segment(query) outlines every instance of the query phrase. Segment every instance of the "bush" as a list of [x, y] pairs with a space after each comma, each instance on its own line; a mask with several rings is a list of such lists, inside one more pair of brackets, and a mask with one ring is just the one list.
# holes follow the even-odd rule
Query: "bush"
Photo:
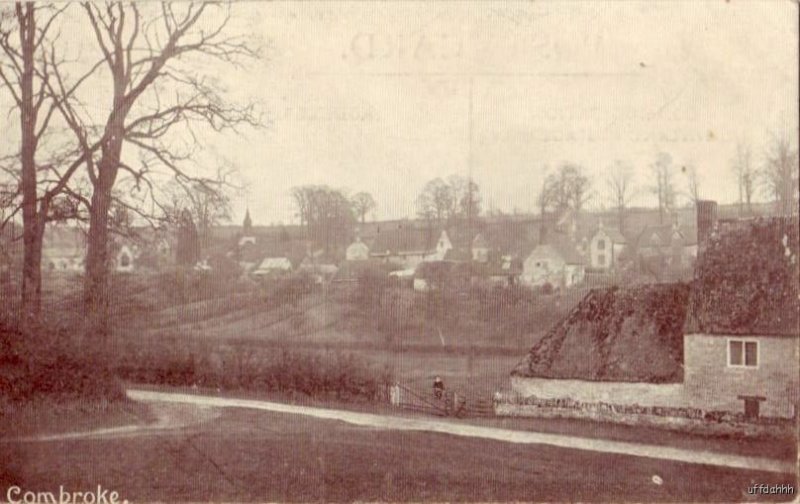
[[40, 329], [35, 336], [25, 337], [13, 327], [4, 324], [0, 329], [0, 401], [11, 403], [19, 403], [39, 399], [55, 402], [72, 399], [89, 400], [114, 400], [123, 398], [124, 393], [107, 360], [100, 352], [88, 353], [77, 348], [69, 335], [50, 329]]
[[139, 352], [129, 358], [121, 359], [116, 371], [119, 376], [127, 380], [147, 384], [177, 386], [194, 386], [230, 390], [241, 390], [290, 394], [300, 394], [313, 399], [335, 398], [342, 400], [375, 401], [381, 399], [392, 377], [390, 373], [374, 369], [352, 355], [329, 352], [325, 354], [294, 351], [286, 349], [259, 352], [243, 344], [214, 350], [210, 348], [190, 350], [187, 354], [175, 342], [166, 348], [152, 349], [146, 353]]
[[262, 300], [267, 303], [274, 306], [281, 306], [288, 303], [295, 304], [313, 291], [314, 283], [313, 279], [309, 274], [302, 273], [281, 278], [264, 279], [261, 285]]

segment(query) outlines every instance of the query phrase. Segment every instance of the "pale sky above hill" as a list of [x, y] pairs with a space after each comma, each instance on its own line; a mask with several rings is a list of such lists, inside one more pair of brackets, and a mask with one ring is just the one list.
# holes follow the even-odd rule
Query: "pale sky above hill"
[[[271, 60], [250, 74], [242, 91], [262, 98], [273, 120], [269, 128], [221, 150], [240, 167], [249, 187], [248, 203], [256, 222], [291, 221], [293, 213], [287, 190], [296, 184], [319, 183], [372, 192], [378, 203], [378, 218], [414, 216], [414, 200], [427, 179], [453, 173], [468, 174], [472, 154], [472, 175], [481, 188], [486, 209], [531, 211], [547, 165], [552, 169], [564, 160], [582, 164], [595, 183], [595, 206], [605, 199], [604, 176], [615, 159], [627, 160], [636, 167], [639, 185], [649, 184], [647, 167], [660, 150], [671, 154], [677, 166], [691, 162], [699, 168], [703, 196], [733, 202], [739, 196], [729, 168], [737, 141], [749, 141], [759, 162], [770, 131], [797, 136], [798, 97], [797, 4], [789, 1], [613, 2], [528, 2], [347, 4], [321, 3], [245, 4], [253, 28], [271, 40]], [[686, 180], [678, 174], [675, 180], [682, 190]], [[638, 202], [649, 205], [651, 197], [645, 193]], [[472, 122], [470, 143], [470, 92], [472, 96]]]
[[[385, 3], [295, 2], [233, 4], [234, 28], [267, 41], [267, 58], [241, 70], [202, 64], [235, 99], [259, 101], [270, 121], [266, 128], [241, 135], [208, 136], [205, 145], [239, 169], [249, 194], [234, 201], [234, 223], [240, 222], [247, 204], [256, 224], [295, 221], [289, 189], [302, 184], [323, 184], [372, 193], [378, 203], [375, 218], [414, 217], [416, 197], [429, 178], [471, 174], [481, 188], [484, 209], [534, 211], [535, 196], [547, 171], [566, 161], [581, 164], [594, 182], [595, 196], [590, 206], [608, 205], [605, 179], [608, 168], [618, 158], [636, 167], [639, 186], [650, 184], [648, 167], [660, 150], [672, 154], [676, 167], [675, 184], [685, 189], [679, 166], [693, 163], [701, 174], [701, 196], [728, 203], [739, 197], [730, 167], [737, 141], [749, 142], [759, 165], [770, 132], [798, 137], [798, 4], [788, 0], [723, 1], [597, 1]], [[644, 189], [635, 204], [652, 205], [653, 197]]]

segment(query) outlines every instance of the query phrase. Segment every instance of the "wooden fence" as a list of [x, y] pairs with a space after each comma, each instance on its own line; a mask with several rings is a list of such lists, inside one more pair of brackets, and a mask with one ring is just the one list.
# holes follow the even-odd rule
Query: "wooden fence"
[[403, 410], [439, 416], [459, 417], [460, 418], [491, 417], [495, 415], [493, 400], [489, 397], [470, 396], [457, 391], [445, 390], [441, 398], [434, 397], [432, 390], [426, 391], [416, 389], [399, 384], [390, 387], [389, 396], [390, 404]]

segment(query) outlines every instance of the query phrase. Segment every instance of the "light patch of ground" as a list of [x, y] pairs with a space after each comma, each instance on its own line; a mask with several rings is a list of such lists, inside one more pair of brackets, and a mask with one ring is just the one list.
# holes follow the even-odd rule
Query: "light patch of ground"
[[95, 429], [84, 431], [34, 435], [0, 440], [0, 443], [7, 442], [43, 442], [86, 439], [109, 439], [156, 434], [171, 430], [182, 429], [207, 422], [220, 416], [220, 409], [199, 405], [171, 404], [159, 403], [161, 404], [151, 404], [151, 410], [156, 419], [154, 422]]
[[128, 389], [127, 396], [133, 400], [158, 403], [187, 404], [225, 408], [245, 408], [306, 416], [321, 419], [342, 421], [353, 425], [390, 430], [433, 432], [465, 437], [480, 438], [519, 444], [535, 444], [619, 455], [653, 458], [667, 461], [716, 466], [776, 473], [792, 474], [796, 471], [794, 464], [769, 458], [744, 456], [636, 443], [534, 432], [518, 431], [450, 422], [441, 420], [403, 417], [293, 405], [263, 401]]

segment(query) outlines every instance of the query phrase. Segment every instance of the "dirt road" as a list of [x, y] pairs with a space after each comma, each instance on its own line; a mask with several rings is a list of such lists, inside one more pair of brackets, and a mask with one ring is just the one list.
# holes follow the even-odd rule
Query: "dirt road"
[[555, 434], [513, 430], [472, 425], [442, 420], [422, 418], [413, 418], [322, 408], [292, 405], [266, 401], [206, 396], [190, 394], [129, 389], [127, 393], [129, 398], [137, 401], [174, 404], [190, 404], [203, 407], [228, 408], [244, 408], [299, 415], [321, 419], [341, 421], [363, 427], [391, 430], [424, 431], [465, 437], [480, 438], [519, 444], [538, 444], [571, 449], [658, 459], [662, 460], [769, 472], [794, 474], [796, 469], [793, 463], [768, 458], [737, 455], [645, 444]]

